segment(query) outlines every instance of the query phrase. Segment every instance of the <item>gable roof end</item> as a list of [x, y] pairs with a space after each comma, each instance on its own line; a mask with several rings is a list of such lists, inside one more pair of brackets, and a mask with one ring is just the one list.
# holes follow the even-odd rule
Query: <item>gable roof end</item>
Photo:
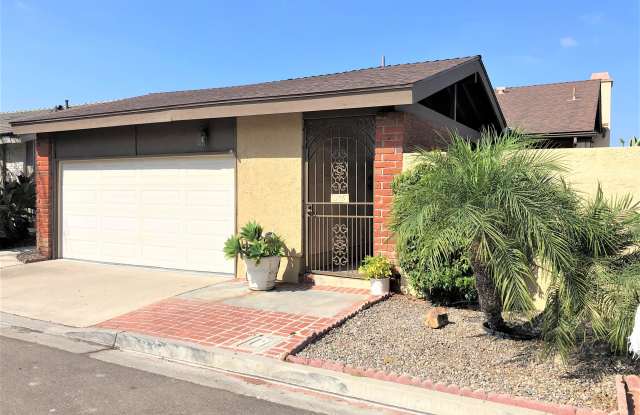
[[573, 134], [582, 133], [586, 135], [594, 134], [598, 128], [596, 124], [600, 94], [600, 80], [587, 80], [581, 81], [514, 87], [498, 88], [495, 93], [507, 122], [508, 127], [514, 129], [522, 129], [525, 133], [547, 135], [569, 133]]

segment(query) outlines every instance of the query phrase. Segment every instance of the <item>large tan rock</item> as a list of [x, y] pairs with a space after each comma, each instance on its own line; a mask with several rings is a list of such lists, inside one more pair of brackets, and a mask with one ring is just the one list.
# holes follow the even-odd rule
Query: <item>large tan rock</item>
[[429, 310], [426, 315], [425, 320], [425, 325], [433, 329], [437, 329], [442, 327], [449, 323], [448, 318], [447, 309], [443, 307], [434, 307]]

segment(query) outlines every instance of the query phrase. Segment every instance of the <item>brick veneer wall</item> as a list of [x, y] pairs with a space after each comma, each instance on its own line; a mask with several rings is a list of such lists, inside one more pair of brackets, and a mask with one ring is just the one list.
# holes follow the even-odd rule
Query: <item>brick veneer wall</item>
[[394, 177], [402, 172], [403, 148], [406, 132], [406, 124], [407, 114], [399, 112], [386, 112], [376, 115], [375, 153], [374, 158], [374, 191], [373, 233], [374, 255], [382, 254], [395, 262], [396, 257], [395, 242], [389, 227], [391, 208], [393, 198], [391, 186]]
[[47, 135], [39, 135], [36, 140], [35, 180], [36, 184], [36, 243], [38, 252], [47, 258], [51, 258], [53, 245], [51, 222], [51, 188], [52, 184], [51, 173], [52, 163], [51, 159], [52, 153], [51, 138]]

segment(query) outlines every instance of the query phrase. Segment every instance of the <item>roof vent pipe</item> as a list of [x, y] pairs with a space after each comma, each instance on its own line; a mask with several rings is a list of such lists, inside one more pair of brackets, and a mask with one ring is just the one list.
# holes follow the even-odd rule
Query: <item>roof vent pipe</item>
[[385, 67], [386, 66], [385, 61], [385, 57], [386, 56], [382, 55], [381, 60], [381, 67]]
[[65, 109], [69, 109], [69, 99], [65, 99]]

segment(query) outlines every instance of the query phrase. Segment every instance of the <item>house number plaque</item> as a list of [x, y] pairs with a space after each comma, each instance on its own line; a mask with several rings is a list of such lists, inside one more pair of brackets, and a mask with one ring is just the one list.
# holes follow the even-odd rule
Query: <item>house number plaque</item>
[[347, 193], [332, 193], [331, 196], [331, 203], [349, 203], [349, 194]]

